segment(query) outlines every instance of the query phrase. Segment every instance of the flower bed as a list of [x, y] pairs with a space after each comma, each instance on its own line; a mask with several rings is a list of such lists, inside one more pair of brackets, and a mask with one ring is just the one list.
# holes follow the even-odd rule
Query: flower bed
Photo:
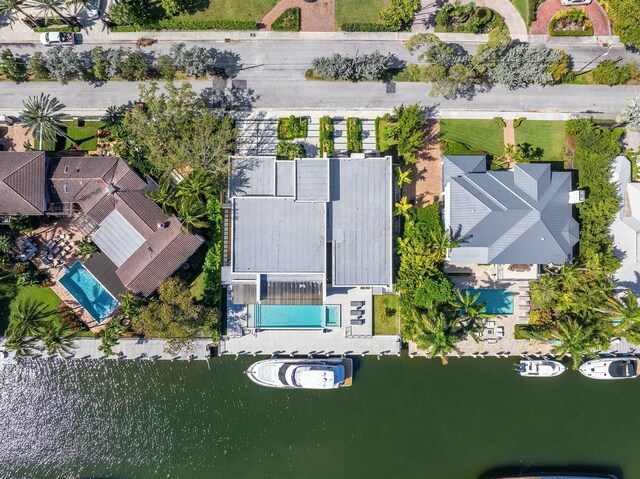
[[361, 122], [359, 118], [348, 118], [346, 123], [347, 129], [347, 149], [349, 152], [358, 153], [362, 152], [362, 141], [361, 137], [362, 127]]
[[298, 7], [287, 8], [271, 25], [271, 30], [276, 31], [300, 31], [300, 8]]
[[296, 117], [292, 115], [290, 117], [280, 118], [278, 122], [278, 140], [292, 140], [298, 138], [307, 138], [308, 123], [308, 119], [303, 117]]
[[557, 13], [552, 19], [549, 26], [549, 34], [552, 36], [593, 36], [593, 26], [587, 14], [581, 10], [576, 8], [570, 8]]
[[496, 12], [486, 7], [478, 7], [473, 3], [462, 5], [458, 2], [454, 3], [445, 3], [438, 12], [435, 18], [435, 32], [449, 32], [472, 33], [476, 34], [487, 33], [496, 27], [504, 24], [504, 20], [502, 16]]
[[334, 128], [332, 119], [328, 116], [320, 117], [319, 124], [319, 155], [322, 159], [324, 157], [331, 158], [334, 152]]

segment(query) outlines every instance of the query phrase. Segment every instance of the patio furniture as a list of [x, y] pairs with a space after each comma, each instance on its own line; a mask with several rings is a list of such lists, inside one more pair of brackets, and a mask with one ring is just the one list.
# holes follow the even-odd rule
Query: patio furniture
[[54, 255], [50, 253], [47, 255], [47, 259], [51, 260], [50, 261], [54, 259]]
[[486, 321], [485, 324], [486, 327], [491, 327], [495, 326], [495, 322], [493, 321]]
[[497, 339], [493, 338], [489, 338], [484, 341], [488, 344], [495, 344], [497, 343]]
[[350, 325], [363, 325], [365, 321], [366, 320], [359, 318], [361, 319], [351, 319], [350, 321]]
[[46, 257], [48, 253], [48, 250], [44, 249], [42, 251], [41, 249], [40, 256]]
[[55, 246], [55, 242], [53, 240], [48, 243], [47, 244], [45, 248], [45, 249], [50, 250]]
[[485, 329], [485, 332], [488, 334], [486, 335], [492, 336], [494, 333], [494, 329], [490, 328], [486, 328], [488, 329]]
[[61, 248], [59, 247], [55, 247], [55, 250], [54, 248], [52, 252], [54, 255], [58, 254]]
[[501, 326], [497, 328], [497, 336], [500, 338], [504, 337], [504, 327]]
[[62, 255], [59, 253], [55, 255], [54, 258], [54, 259], [58, 260], [61, 259]]
[[361, 308], [362, 307], [366, 304], [365, 303], [364, 301], [351, 301], [350, 304], [351, 307]]
[[354, 310], [351, 310], [350, 313], [353, 316], [359, 316], [363, 314], [363, 311], [358, 309]]
[[52, 263], [50, 262], [46, 257], [42, 259], [42, 263], [48, 266]]

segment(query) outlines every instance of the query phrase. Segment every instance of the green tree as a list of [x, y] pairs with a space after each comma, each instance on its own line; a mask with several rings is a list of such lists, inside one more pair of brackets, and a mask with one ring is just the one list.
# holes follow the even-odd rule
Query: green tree
[[164, 10], [169, 17], [178, 15], [187, 11], [189, 6], [189, 0], [161, 0], [161, 5]]
[[40, 348], [38, 345], [37, 339], [33, 337], [27, 337], [10, 330], [8, 335], [3, 345], [9, 351], [13, 351], [16, 357], [32, 357], [36, 355], [40, 352]]
[[448, 363], [447, 354], [460, 351], [456, 344], [467, 334], [464, 328], [459, 317], [449, 319], [442, 313], [439, 312], [432, 315], [421, 314], [417, 323], [418, 327], [417, 333], [414, 340], [419, 349], [426, 351], [430, 358], [440, 358], [444, 366]]
[[408, 29], [413, 23], [414, 16], [420, 7], [420, 0], [390, 0], [389, 5], [380, 11], [380, 17], [383, 22], [390, 30], [397, 31]]
[[111, 106], [106, 109], [104, 115], [100, 118], [107, 128], [111, 127], [120, 126], [124, 118], [126, 111], [126, 107], [122, 106]]
[[74, 47], [57, 45], [47, 50], [44, 57], [44, 63], [48, 71], [50, 76], [54, 78], [63, 84], [67, 84], [70, 80], [83, 78], [85, 73], [84, 64]]
[[9, 317], [9, 328], [12, 334], [27, 337], [39, 336], [39, 331], [48, 318], [50, 318], [54, 312], [43, 302], [31, 299], [26, 299], [18, 302]]
[[114, 354], [113, 347], [117, 345], [119, 340], [125, 332], [125, 330], [120, 317], [116, 316], [111, 319], [100, 333], [101, 343], [98, 350], [102, 351], [107, 357]]
[[208, 227], [207, 216], [208, 215], [205, 204], [197, 197], [191, 196], [183, 196], [177, 199], [176, 207], [178, 215], [181, 218], [183, 226], [188, 229], [195, 229], [204, 228]]
[[411, 170], [409, 169], [403, 170], [402, 168], [398, 167], [396, 169], [396, 183], [399, 188], [401, 188], [405, 184], [411, 184], [412, 182], [411, 177], [410, 179]]
[[552, 275], [545, 274], [540, 276], [538, 280], [530, 283], [530, 291], [532, 300], [542, 308], [547, 308], [554, 304], [556, 298], [560, 290], [559, 287], [559, 282], [558, 278]]
[[145, 26], [150, 22], [151, 18], [149, 6], [145, 0], [116, 0], [109, 9], [108, 15], [111, 20], [120, 25], [124, 25]]
[[577, 369], [584, 360], [594, 356], [594, 352], [601, 344], [594, 335], [593, 328], [582, 324], [574, 319], [568, 318], [564, 318], [556, 323], [555, 330], [551, 335], [551, 339], [558, 342], [553, 348], [552, 353], [561, 359], [569, 355], [572, 360], [572, 368]]
[[5, 255], [9, 253], [12, 247], [13, 243], [13, 242], [10, 236], [6, 235], [0, 235], [0, 254]]
[[63, 14], [61, 10], [64, 6], [64, 0], [30, 0], [30, 6], [34, 7], [41, 12], [45, 19], [49, 18], [52, 12], [57, 16], [68, 26], [74, 26], [74, 24], [67, 16]]
[[159, 187], [155, 190], [151, 190], [147, 192], [147, 196], [155, 201], [162, 209], [167, 214], [174, 214], [176, 207], [176, 200], [175, 195], [173, 192], [173, 186], [171, 182], [168, 178], [161, 178], [159, 182]]
[[74, 339], [77, 334], [75, 330], [55, 319], [44, 322], [38, 335], [44, 347], [49, 355], [59, 354], [64, 357], [70, 356], [75, 348]]
[[97, 46], [91, 49], [90, 53], [93, 64], [92, 69], [94, 79], [100, 81], [105, 81], [109, 80], [108, 67], [108, 62], [107, 57], [104, 50], [101, 46]]
[[621, 117], [622, 121], [627, 123], [627, 128], [633, 131], [640, 132], [640, 95], [635, 95], [637, 96], [632, 97], [627, 100], [623, 109], [621, 112]]
[[9, 79], [19, 83], [27, 80], [27, 65], [22, 57], [14, 55], [9, 48], [0, 50], [0, 73], [4, 75]]
[[34, 80], [49, 80], [51, 77], [49, 72], [46, 67], [43, 54], [40, 52], [34, 52], [30, 57], [28, 61], [29, 68], [28, 69], [30, 78]]
[[550, 49], [543, 45], [533, 45], [524, 43], [512, 46], [500, 58], [496, 66], [489, 72], [489, 76], [492, 81], [506, 86], [511, 89], [523, 88], [532, 85], [539, 85], [550, 84], [553, 80], [553, 76], [549, 70], [552, 65], [564, 59], [563, 53]]
[[415, 291], [414, 303], [418, 308], [432, 312], [441, 311], [455, 304], [455, 296], [453, 292], [453, 285], [449, 279], [442, 273], [438, 270], [433, 276], [429, 276], [424, 278], [420, 287]]
[[470, 94], [473, 90], [473, 86], [475, 82], [476, 75], [472, 68], [461, 63], [449, 67], [446, 75], [440, 80], [435, 82], [430, 92], [430, 96], [442, 96], [447, 99], [453, 99], [461, 95]]
[[408, 219], [409, 215], [409, 212], [413, 207], [408, 201], [407, 197], [403, 196], [399, 201], [395, 203], [394, 216], [402, 216]]
[[190, 173], [184, 180], [179, 183], [175, 189], [175, 197], [178, 199], [185, 197], [192, 197], [196, 198], [205, 204], [207, 198], [217, 193], [219, 185], [216, 184], [214, 177], [203, 170], [199, 169]]
[[486, 73], [497, 65], [499, 60], [512, 44], [512, 40], [510, 36], [507, 26], [500, 26], [490, 30], [487, 42], [479, 45], [475, 53], [472, 58], [472, 64], [475, 71], [482, 75]]
[[418, 150], [423, 146], [424, 140], [424, 130], [427, 123], [422, 116], [423, 112], [420, 105], [417, 103], [412, 105], [406, 106], [404, 104], [394, 108], [394, 113], [397, 119], [394, 134], [397, 145], [398, 154], [403, 160], [407, 164], [417, 163], [418, 160], [417, 155]]
[[468, 289], [463, 294], [461, 290], [457, 290], [456, 294], [461, 314], [465, 317], [473, 321], [475, 321], [486, 316], [485, 313], [487, 303], [486, 301], [478, 302], [480, 296], [480, 292], [473, 295]]
[[26, 128], [29, 133], [36, 133], [39, 140], [39, 150], [42, 150], [44, 140], [51, 141], [55, 141], [58, 135], [66, 136], [60, 119], [64, 116], [61, 112], [66, 106], [61, 103], [54, 97], [42, 93], [37, 97], [29, 97], [28, 100], [23, 102], [23, 110], [21, 116], [22, 123]]
[[640, 323], [640, 306], [638, 303], [638, 297], [629, 288], [623, 296], [616, 296], [607, 298], [606, 307], [603, 312], [604, 312], [614, 320], [622, 320], [626, 327], [631, 323]]
[[149, 65], [146, 56], [142, 51], [128, 49], [124, 51], [119, 68], [120, 72], [119, 72], [121, 79], [129, 81], [141, 81], [148, 78], [149, 70]]
[[177, 71], [177, 68], [173, 59], [170, 55], [164, 54], [157, 57], [153, 64], [153, 67], [157, 73], [160, 78], [166, 81], [170, 81], [173, 80]]
[[131, 318], [138, 315], [140, 311], [144, 304], [144, 300], [138, 296], [130, 292], [127, 292], [119, 296], [120, 308], [121, 313], [124, 318]]
[[595, 82], [599, 84], [609, 85], [609, 86], [626, 83], [631, 77], [631, 73], [629, 69], [624, 67], [620, 67], [614, 62], [610, 60], [604, 60], [597, 65], [592, 71], [592, 77]]
[[13, 20], [17, 14], [23, 15], [26, 18], [33, 24], [36, 22], [33, 16], [26, 12], [24, 8], [28, 6], [27, 0], [0, 0], [0, 15], [4, 15], [8, 16]]
[[640, 47], [640, 4], [635, 0], [612, 0], [610, 3], [610, 17], [613, 23], [616, 34], [618, 34], [622, 42], [631, 47]]
[[77, 244], [77, 252], [79, 257], [85, 260], [92, 256], [96, 251], [96, 249], [92, 243], [89, 239], [85, 237]]

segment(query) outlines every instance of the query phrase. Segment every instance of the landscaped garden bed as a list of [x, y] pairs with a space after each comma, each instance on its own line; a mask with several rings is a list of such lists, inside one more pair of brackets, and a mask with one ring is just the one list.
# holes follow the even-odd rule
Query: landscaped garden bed
[[581, 10], [576, 8], [571, 8], [569, 9], [563, 10], [556, 14], [552, 19], [549, 26], [549, 34], [552, 36], [593, 36], [593, 26], [587, 14]]
[[362, 141], [361, 137], [362, 127], [361, 122], [359, 118], [348, 118], [346, 122], [347, 132], [347, 150], [352, 153], [358, 153], [362, 152]]
[[462, 32], [479, 34], [482, 33], [487, 33], [496, 27], [504, 24], [504, 20], [502, 16], [496, 12], [486, 7], [478, 7], [473, 3], [462, 5], [458, 0], [454, 3], [445, 3], [438, 12], [435, 17], [435, 32]]
[[298, 7], [287, 8], [271, 25], [271, 30], [276, 31], [300, 31], [300, 8]]
[[320, 117], [319, 124], [319, 157], [325, 157], [331, 158], [334, 153], [334, 127], [332, 119], [328, 116]]
[[374, 319], [373, 326], [375, 335], [395, 335], [399, 334], [399, 311], [400, 307], [399, 300], [399, 296], [395, 294], [387, 295], [373, 295], [373, 313]]
[[[68, 137], [62, 136], [58, 136], [55, 141], [43, 140], [43, 147], [44, 151], [55, 152], [59, 152], [72, 150], [79, 151], [97, 151], [97, 139], [99, 135], [99, 131], [104, 127], [104, 123], [100, 121], [92, 121], [74, 120], [69, 122], [63, 122], [64, 128], [64, 132]], [[35, 144], [38, 144], [37, 132], [35, 138]]]
[[304, 117], [296, 117], [292, 115], [291, 116], [278, 119], [278, 140], [292, 140], [298, 138], [306, 138], [308, 129], [308, 119]]

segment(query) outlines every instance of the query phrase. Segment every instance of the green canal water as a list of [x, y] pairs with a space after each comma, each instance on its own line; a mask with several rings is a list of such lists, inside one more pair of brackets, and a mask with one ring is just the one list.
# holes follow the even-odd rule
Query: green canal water
[[436, 361], [404, 358], [357, 359], [353, 388], [323, 392], [270, 390], [253, 385], [242, 373], [254, 358], [223, 358], [206, 363], [41, 361], [0, 369], [0, 478], [372, 478], [477, 479], [493, 469], [530, 466], [587, 466], [618, 473], [622, 479], [640, 478], [639, 425], [640, 380], [611, 382], [591, 381], [573, 372], [554, 379], [524, 379], [512, 372], [513, 360], [481, 359], [454, 360], [444, 368]]

